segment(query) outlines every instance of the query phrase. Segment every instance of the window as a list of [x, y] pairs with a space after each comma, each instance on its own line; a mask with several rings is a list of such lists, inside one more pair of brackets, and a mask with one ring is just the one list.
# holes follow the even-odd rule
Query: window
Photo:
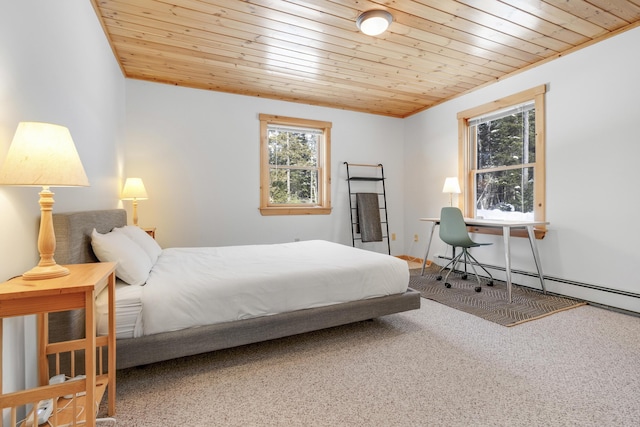
[[[545, 151], [544, 94], [547, 88], [543, 85], [463, 112], [458, 114], [460, 141], [460, 168], [463, 175], [463, 211], [465, 216], [489, 219], [526, 220], [545, 220]], [[544, 234], [538, 231], [538, 237]]]
[[261, 114], [260, 119], [261, 180], [260, 191], [260, 210], [262, 215], [292, 215], [331, 214], [330, 183], [330, 140], [331, 122], [326, 122]]

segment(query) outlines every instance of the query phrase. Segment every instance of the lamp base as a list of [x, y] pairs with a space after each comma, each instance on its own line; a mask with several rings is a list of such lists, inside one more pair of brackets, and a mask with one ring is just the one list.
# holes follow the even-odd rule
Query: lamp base
[[40, 255], [40, 260], [37, 266], [26, 272], [21, 276], [26, 280], [40, 280], [61, 277], [69, 274], [69, 270], [65, 267], [58, 265], [55, 261], [53, 257], [55, 251], [56, 243], [52, 217], [52, 208], [54, 203], [53, 196], [55, 194], [50, 191], [48, 186], [44, 186], [41, 192], [39, 193], [40, 197], [39, 203], [41, 208], [41, 215], [40, 228], [38, 238], [38, 248]]
[[22, 274], [23, 279], [28, 280], [39, 280], [55, 278], [64, 276], [69, 274], [69, 269], [57, 264], [46, 266], [37, 266], [26, 272]]

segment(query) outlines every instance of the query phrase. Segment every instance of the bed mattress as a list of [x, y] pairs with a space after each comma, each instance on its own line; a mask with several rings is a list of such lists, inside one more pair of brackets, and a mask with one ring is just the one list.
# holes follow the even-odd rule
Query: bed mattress
[[[131, 286], [117, 279], [115, 288], [116, 328], [116, 339], [139, 337], [143, 335], [142, 324], [142, 286]], [[108, 335], [108, 288], [105, 288], [96, 299], [95, 312], [96, 310], [96, 327], [98, 335]]]
[[[116, 290], [117, 338], [147, 335], [310, 308], [401, 293], [407, 290], [409, 275], [407, 263], [391, 256], [324, 241], [315, 240], [282, 244], [163, 249], [144, 286], [118, 285]], [[100, 295], [98, 309], [98, 328], [103, 331], [107, 318], [105, 307], [106, 297]]]

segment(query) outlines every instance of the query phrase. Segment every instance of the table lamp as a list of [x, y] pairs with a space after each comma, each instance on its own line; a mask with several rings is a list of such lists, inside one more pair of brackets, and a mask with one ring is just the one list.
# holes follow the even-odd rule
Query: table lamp
[[138, 225], [137, 204], [138, 200], [147, 200], [148, 196], [145, 188], [141, 178], [127, 178], [121, 194], [121, 200], [133, 200], [133, 223], [136, 227]]
[[41, 209], [41, 217], [38, 241], [40, 260], [37, 266], [23, 274], [23, 279], [36, 280], [59, 277], [69, 274], [69, 269], [55, 263], [54, 256], [56, 244], [52, 218], [53, 194], [49, 188], [55, 186], [89, 186], [88, 180], [69, 131], [66, 127], [48, 123], [28, 122], [20, 122], [16, 131], [0, 174], [0, 184], [20, 186], [42, 186], [39, 202]]
[[446, 177], [442, 192], [445, 193], [449, 193], [450, 195], [450, 206], [452, 206], [452, 196], [455, 192], [455, 194], [460, 194], [461, 192], [458, 179], [457, 177]]

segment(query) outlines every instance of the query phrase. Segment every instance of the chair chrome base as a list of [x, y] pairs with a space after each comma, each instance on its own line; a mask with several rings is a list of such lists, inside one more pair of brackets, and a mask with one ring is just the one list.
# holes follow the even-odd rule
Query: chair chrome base
[[451, 284], [448, 282], [448, 278], [452, 271], [456, 270], [458, 264], [462, 259], [466, 267], [461, 279], [466, 280], [468, 276], [467, 273], [467, 265], [471, 265], [473, 272], [478, 283], [478, 286], [473, 289], [477, 292], [481, 292], [481, 282], [479, 277], [476, 272], [475, 265], [479, 266], [488, 275], [490, 279], [487, 285], [489, 286], [493, 286], [493, 278], [486, 268], [482, 265], [468, 252], [467, 248], [462, 248], [462, 252], [455, 256], [444, 266], [439, 270], [439, 274], [436, 278], [436, 280], [442, 280], [442, 272], [450, 266], [452, 266], [447, 273], [444, 279], [445, 283], [445, 287], [450, 288]]

